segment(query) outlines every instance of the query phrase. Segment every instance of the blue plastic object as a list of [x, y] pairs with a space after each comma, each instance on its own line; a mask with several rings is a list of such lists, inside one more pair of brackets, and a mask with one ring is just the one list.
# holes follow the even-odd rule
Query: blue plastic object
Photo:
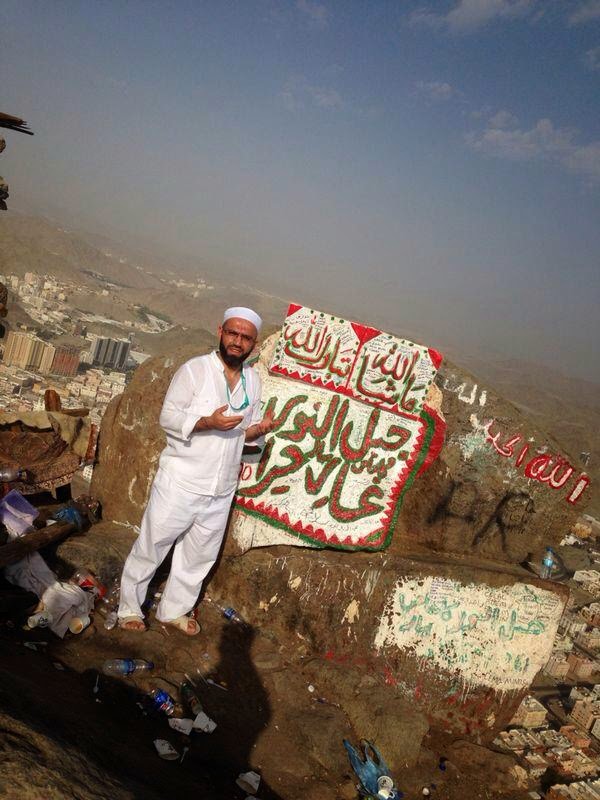
[[83, 527], [83, 520], [79, 512], [74, 507], [66, 506], [53, 514], [53, 519], [54, 519], [60, 522], [75, 524], [80, 532]]
[[[366, 740], [361, 741], [364, 754], [360, 753], [352, 746], [348, 740], [344, 739], [343, 743], [347, 751], [351, 765], [360, 782], [362, 793], [377, 800], [396, 800], [403, 795], [393, 785], [393, 781], [390, 777], [390, 769], [377, 749], [372, 743]], [[369, 749], [376, 760], [368, 753]]]

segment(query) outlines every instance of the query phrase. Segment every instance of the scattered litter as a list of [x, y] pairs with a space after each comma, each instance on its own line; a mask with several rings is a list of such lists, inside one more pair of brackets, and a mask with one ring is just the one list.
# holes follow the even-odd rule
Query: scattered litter
[[65, 667], [59, 662], [53, 662], [53, 667], [58, 670], [61, 671], [65, 671]]
[[422, 791], [422, 795], [425, 796], [430, 796], [431, 792], [429, 788], [427, 787], [423, 787]]
[[74, 617], [69, 621], [69, 631], [74, 634], [79, 634], [86, 628], [90, 625], [91, 620], [89, 615], [80, 616]]
[[33, 521], [39, 515], [39, 511], [26, 500], [21, 493], [14, 489], [4, 496], [0, 502], [0, 522], [2, 522], [13, 536], [22, 536], [32, 527]]
[[183, 751], [180, 759], [180, 763], [182, 763], [185, 757], [189, 750], [189, 747], [187, 746], [186, 745], [183, 749]]
[[[343, 743], [347, 751], [351, 765], [361, 784], [362, 788], [367, 795], [373, 796], [379, 800], [395, 800], [403, 795], [395, 787], [389, 768], [375, 746], [367, 740], [361, 740], [365, 758], [350, 744], [348, 740], [344, 739]], [[369, 749], [376, 760], [370, 756]]]
[[11, 583], [32, 592], [39, 597], [43, 611], [38, 612], [49, 618], [48, 626], [58, 637], [63, 638], [73, 617], [84, 616], [88, 615], [94, 604], [94, 598], [78, 586], [71, 583], [60, 582], [38, 552], [32, 552], [17, 562], [6, 566], [4, 570], [4, 576]]
[[250, 771], [245, 773], [240, 773], [236, 781], [236, 785], [251, 795], [255, 795], [256, 791], [257, 791], [261, 780], [260, 775], [253, 771]]
[[148, 597], [142, 605], [143, 612], [147, 615], [152, 611], [156, 610], [160, 602], [162, 596], [162, 592], [158, 591], [153, 594], [153, 597]]
[[38, 627], [42, 628], [47, 627], [51, 624], [52, 620], [51, 616], [46, 610], [41, 610], [28, 617], [27, 624], [27, 628], [32, 629]]
[[71, 506], [65, 506], [57, 511], [52, 515], [54, 519], [60, 522], [75, 524], [80, 533], [83, 529], [84, 522], [81, 515], [77, 509]]
[[19, 467], [12, 467], [6, 466], [0, 468], [0, 483], [7, 483], [19, 481], [25, 481], [27, 478], [27, 471]]
[[224, 691], [228, 691], [227, 687], [218, 683], [211, 678], [207, 678], [202, 675], [200, 669], [197, 669], [197, 674], [198, 672], [200, 678], [207, 684], [215, 687], [220, 689]]
[[89, 590], [93, 593], [102, 598], [106, 595], [107, 589], [91, 572], [85, 569], [77, 569], [70, 578], [70, 582], [75, 584], [85, 590]]
[[154, 742], [155, 747], [159, 756], [166, 760], [177, 760], [180, 758], [179, 754], [175, 748], [167, 741], [163, 739], [155, 739]]
[[100, 674], [98, 673], [96, 677], [96, 681], [94, 686], [93, 689], [93, 693], [96, 694], [99, 692], [99, 686]]
[[207, 595], [205, 595], [203, 602], [207, 605], [204, 607], [212, 608], [217, 613], [222, 616], [230, 622], [240, 625], [242, 627], [248, 627], [246, 622], [236, 610], [232, 607], [223, 605], [215, 599]]
[[309, 684], [307, 688], [310, 693], [314, 693], [315, 691], [315, 686], [311, 684]]
[[169, 726], [173, 729], [177, 731], [186, 735], [190, 734], [194, 726], [194, 722], [192, 719], [182, 718], [172, 718], [168, 720]]
[[106, 630], [110, 630], [114, 629], [118, 621], [118, 608], [120, 596], [120, 582], [118, 578], [113, 578], [107, 582], [106, 591], [103, 597], [99, 596], [96, 610], [105, 617], [103, 625]]
[[25, 642], [24, 641], [23, 646], [29, 649], [36, 651], [41, 647], [47, 646], [48, 643], [44, 641], [40, 641], [34, 642], [28, 641], [30, 642]]
[[199, 730], [206, 733], [211, 733], [217, 728], [217, 724], [204, 713], [206, 712], [200, 712], [196, 717], [193, 723], [193, 727], [195, 730]]
[[103, 663], [102, 672], [106, 675], [113, 676], [128, 676], [136, 672], [151, 671], [154, 667], [154, 663], [143, 659], [116, 658], [107, 660]]
[[114, 610], [107, 613], [104, 623], [104, 627], [106, 630], [110, 630], [114, 629], [117, 623], [118, 619], [117, 611]]
[[180, 694], [182, 702], [190, 708], [195, 715], [199, 714], [203, 709], [201, 703], [196, 694], [194, 686], [192, 682], [186, 674], [186, 680], [183, 681], [180, 686]]
[[172, 715], [174, 711], [174, 702], [170, 695], [166, 691], [157, 688], [151, 691], [149, 696], [151, 699], [154, 709], [163, 713], [168, 716]]

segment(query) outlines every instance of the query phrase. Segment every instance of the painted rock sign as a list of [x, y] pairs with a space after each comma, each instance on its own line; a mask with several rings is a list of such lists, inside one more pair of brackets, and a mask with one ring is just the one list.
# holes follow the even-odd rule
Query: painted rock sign
[[378, 330], [292, 304], [271, 357], [268, 373], [260, 364], [265, 408], [273, 413], [275, 422], [274, 434], [269, 436], [259, 462], [243, 464], [235, 504], [240, 513], [233, 530], [252, 527], [252, 546], [282, 542], [348, 549], [378, 550], [388, 545], [403, 496], [419, 473], [431, 463], [441, 447], [445, 425], [443, 419], [426, 401], [442, 357], [437, 352]]
[[494, 588], [484, 585], [465, 585], [447, 578], [427, 577], [421, 580], [411, 579], [398, 582], [386, 606], [374, 643], [376, 650], [407, 651], [433, 668], [454, 674], [465, 687], [486, 686], [499, 691], [519, 690], [529, 685], [548, 658], [565, 602], [555, 594], [532, 585], [519, 583], [501, 588]]

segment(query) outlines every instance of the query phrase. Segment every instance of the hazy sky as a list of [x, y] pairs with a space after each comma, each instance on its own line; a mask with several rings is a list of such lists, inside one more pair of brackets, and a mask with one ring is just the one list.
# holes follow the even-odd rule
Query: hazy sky
[[36, 137], [9, 134], [0, 169], [11, 186], [12, 208], [45, 212], [99, 231], [127, 231], [172, 249], [246, 267], [250, 285], [254, 273], [270, 277], [276, 294], [284, 284], [295, 301], [321, 293], [321, 308], [398, 330], [411, 329], [427, 344], [545, 361], [564, 372], [600, 380], [599, 335], [600, 263], [600, 0], [486, 0], [360, 1], [279, 0], [35, 2], [4, 0], [0, 13], [0, 109], [27, 118]]

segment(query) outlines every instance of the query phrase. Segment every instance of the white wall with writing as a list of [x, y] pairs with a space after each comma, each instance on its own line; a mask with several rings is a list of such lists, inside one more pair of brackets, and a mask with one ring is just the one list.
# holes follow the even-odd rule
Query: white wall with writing
[[528, 686], [549, 658], [564, 603], [555, 593], [522, 583], [496, 588], [485, 585], [465, 585], [454, 580], [438, 577], [425, 577], [398, 581], [386, 604], [374, 641], [375, 648], [380, 651], [395, 647], [410, 653], [423, 662], [423, 668], [438, 668], [458, 678], [467, 686], [484, 686], [500, 691], [518, 690]]

